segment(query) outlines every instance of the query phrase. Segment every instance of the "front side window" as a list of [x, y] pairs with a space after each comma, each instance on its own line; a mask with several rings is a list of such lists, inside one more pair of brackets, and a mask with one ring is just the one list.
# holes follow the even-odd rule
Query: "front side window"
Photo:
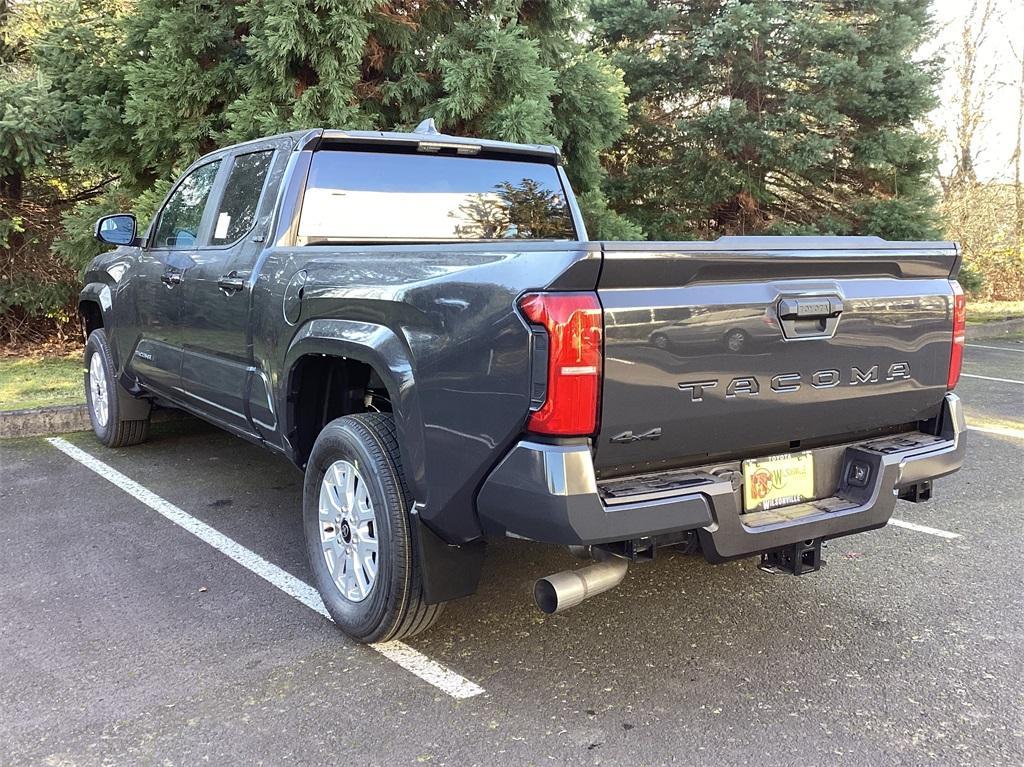
[[232, 243], [247, 233], [254, 223], [260, 198], [273, 154], [273, 150], [239, 155], [234, 159], [217, 212], [211, 245], [221, 245]]
[[181, 181], [163, 208], [153, 242], [155, 248], [183, 248], [192, 247], [197, 244], [200, 226], [206, 204], [220, 165], [220, 159], [195, 169]]
[[576, 236], [565, 193], [555, 166], [535, 162], [470, 157], [324, 150], [313, 154], [298, 228], [299, 244], [342, 242], [431, 242], [509, 239], [570, 240]]

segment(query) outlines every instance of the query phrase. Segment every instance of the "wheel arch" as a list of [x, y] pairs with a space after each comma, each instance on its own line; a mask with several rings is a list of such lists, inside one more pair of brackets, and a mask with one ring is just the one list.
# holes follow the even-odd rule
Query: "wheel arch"
[[425, 501], [426, 497], [423, 422], [410, 353], [405, 344], [394, 331], [382, 325], [351, 320], [325, 319], [309, 321], [296, 333], [286, 353], [279, 395], [279, 410], [282, 420], [282, 433], [287, 441], [295, 463], [304, 466], [316, 435], [303, 434], [297, 382], [311, 358], [328, 358], [364, 365], [387, 390], [398, 435], [398, 440], [407, 482], [416, 501]]
[[107, 337], [107, 346], [114, 369], [117, 395], [121, 412], [130, 420], [140, 420], [148, 417], [152, 405], [148, 400], [130, 393], [125, 387], [127, 383], [124, 377], [124, 366], [119, 354], [113, 335], [114, 325], [111, 321], [112, 298], [110, 286], [100, 282], [88, 282], [79, 294], [78, 313], [86, 345], [92, 332], [98, 329], [105, 329]]
[[78, 304], [78, 313], [85, 338], [95, 329], [107, 326], [108, 314], [112, 305], [112, 296], [109, 286], [99, 282], [90, 282], [85, 285], [79, 295]]

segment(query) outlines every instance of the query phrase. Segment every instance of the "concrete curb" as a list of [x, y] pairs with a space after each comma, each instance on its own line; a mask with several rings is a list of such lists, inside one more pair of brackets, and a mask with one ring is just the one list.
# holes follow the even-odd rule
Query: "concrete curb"
[[[76, 405], [52, 406], [28, 409], [0, 411], [0, 439], [9, 439], [52, 435], [73, 432], [92, 431], [86, 403]], [[155, 408], [152, 413], [153, 422], [162, 422], [177, 419], [183, 415], [179, 410]]]
[[91, 428], [87, 406], [83, 403], [78, 405], [52, 406], [19, 410], [0, 411], [0, 439], [37, 436], [88, 430]]
[[989, 340], [994, 340], [1006, 337], [1011, 335], [1024, 334], [1024, 317], [1005, 320], [996, 320], [977, 324], [968, 323], [966, 329], [966, 341]]

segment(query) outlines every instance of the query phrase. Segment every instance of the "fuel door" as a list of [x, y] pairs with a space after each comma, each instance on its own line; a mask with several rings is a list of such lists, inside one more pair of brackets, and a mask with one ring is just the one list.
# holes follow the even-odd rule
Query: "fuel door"
[[304, 293], [304, 289], [308, 273], [304, 270], [300, 270], [293, 275], [284, 292], [283, 303], [283, 313], [285, 321], [291, 325], [297, 324], [301, 314], [301, 304]]

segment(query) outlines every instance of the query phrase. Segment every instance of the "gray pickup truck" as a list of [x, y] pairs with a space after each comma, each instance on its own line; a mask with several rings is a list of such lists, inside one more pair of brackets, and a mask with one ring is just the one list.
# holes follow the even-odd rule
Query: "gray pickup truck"
[[932, 480], [960, 468], [965, 448], [964, 412], [955, 394], [964, 341], [964, 299], [957, 281], [960, 253], [951, 242], [888, 242], [872, 237], [725, 237], [714, 242], [590, 242], [556, 149], [441, 135], [429, 123], [408, 134], [317, 129], [271, 137], [215, 151], [190, 166], [143, 233], [129, 214], [99, 219], [96, 237], [118, 247], [91, 262], [80, 298], [88, 401], [95, 435], [111, 448], [145, 440], [152, 406], [177, 407], [281, 454], [304, 471], [303, 524], [312, 571], [326, 606], [344, 632], [367, 643], [408, 636], [430, 627], [446, 602], [476, 591], [487, 538], [505, 537], [568, 546], [593, 563], [537, 581], [534, 595], [540, 609], [554, 613], [621, 582], [628, 566], [669, 545], [700, 553], [713, 562], [760, 555], [764, 567], [803, 575], [819, 568], [822, 541], [884, 526], [899, 498], [920, 501], [930, 497]]

